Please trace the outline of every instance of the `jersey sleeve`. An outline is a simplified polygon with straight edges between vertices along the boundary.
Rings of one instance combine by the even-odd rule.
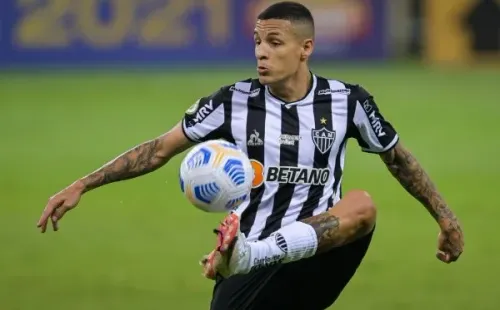
[[[353,119],[354,135],[362,151],[370,153],[382,153],[388,151],[397,144],[399,137],[396,131],[390,122],[384,118],[372,95],[363,88],[358,85],[351,93],[353,97],[350,103],[354,105]]]
[[[193,142],[203,142],[208,140],[225,138],[226,113],[225,108],[225,93],[222,87],[221,90],[209,96],[200,98],[190,107],[185,112],[182,122],[182,128],[186,137]]]

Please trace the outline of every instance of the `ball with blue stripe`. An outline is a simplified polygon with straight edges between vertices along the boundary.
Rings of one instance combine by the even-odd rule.
[[[226,212],[237,208],[247,203],[250,196],[253,176],[253,170],[249,159],[245,153],[235,144],[222,140],[212,140],[198,144],[194,147],[186,154],[181,163],[179,175],[179,181],[181,190],[191,204],[200,209],[207,212]]]

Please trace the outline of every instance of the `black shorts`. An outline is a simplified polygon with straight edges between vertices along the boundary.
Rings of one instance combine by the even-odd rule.
[[[214,289],[211,305],[211,310],[287,310],[291,309],[304,310],[324,310],[333,304],[353,276],[364,257],[371,242],[373,231],[372,233],[350,244],[310,258],[291,263],[266,268],[244,275],[236,275],[226,279],[217,279]]]

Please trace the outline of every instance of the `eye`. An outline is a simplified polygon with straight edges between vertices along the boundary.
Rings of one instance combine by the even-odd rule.
[[[282,42],[274,40],[272,42],[271,40],[271,45],[275,47],[277,47],[283,44],[282,43]]]
[[[257,45],[259,45],[261,42],[262,41],[258,39],[254,39],[254,43]]]

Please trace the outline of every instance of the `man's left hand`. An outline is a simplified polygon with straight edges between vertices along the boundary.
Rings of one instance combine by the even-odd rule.
[[[463,251],[464,247],[464,240],[462,231],[459,223],[454,221],[442,226],[438,238],[438,251],[436,255],[438,259],[446,263],[455,262],[459,258]]]

